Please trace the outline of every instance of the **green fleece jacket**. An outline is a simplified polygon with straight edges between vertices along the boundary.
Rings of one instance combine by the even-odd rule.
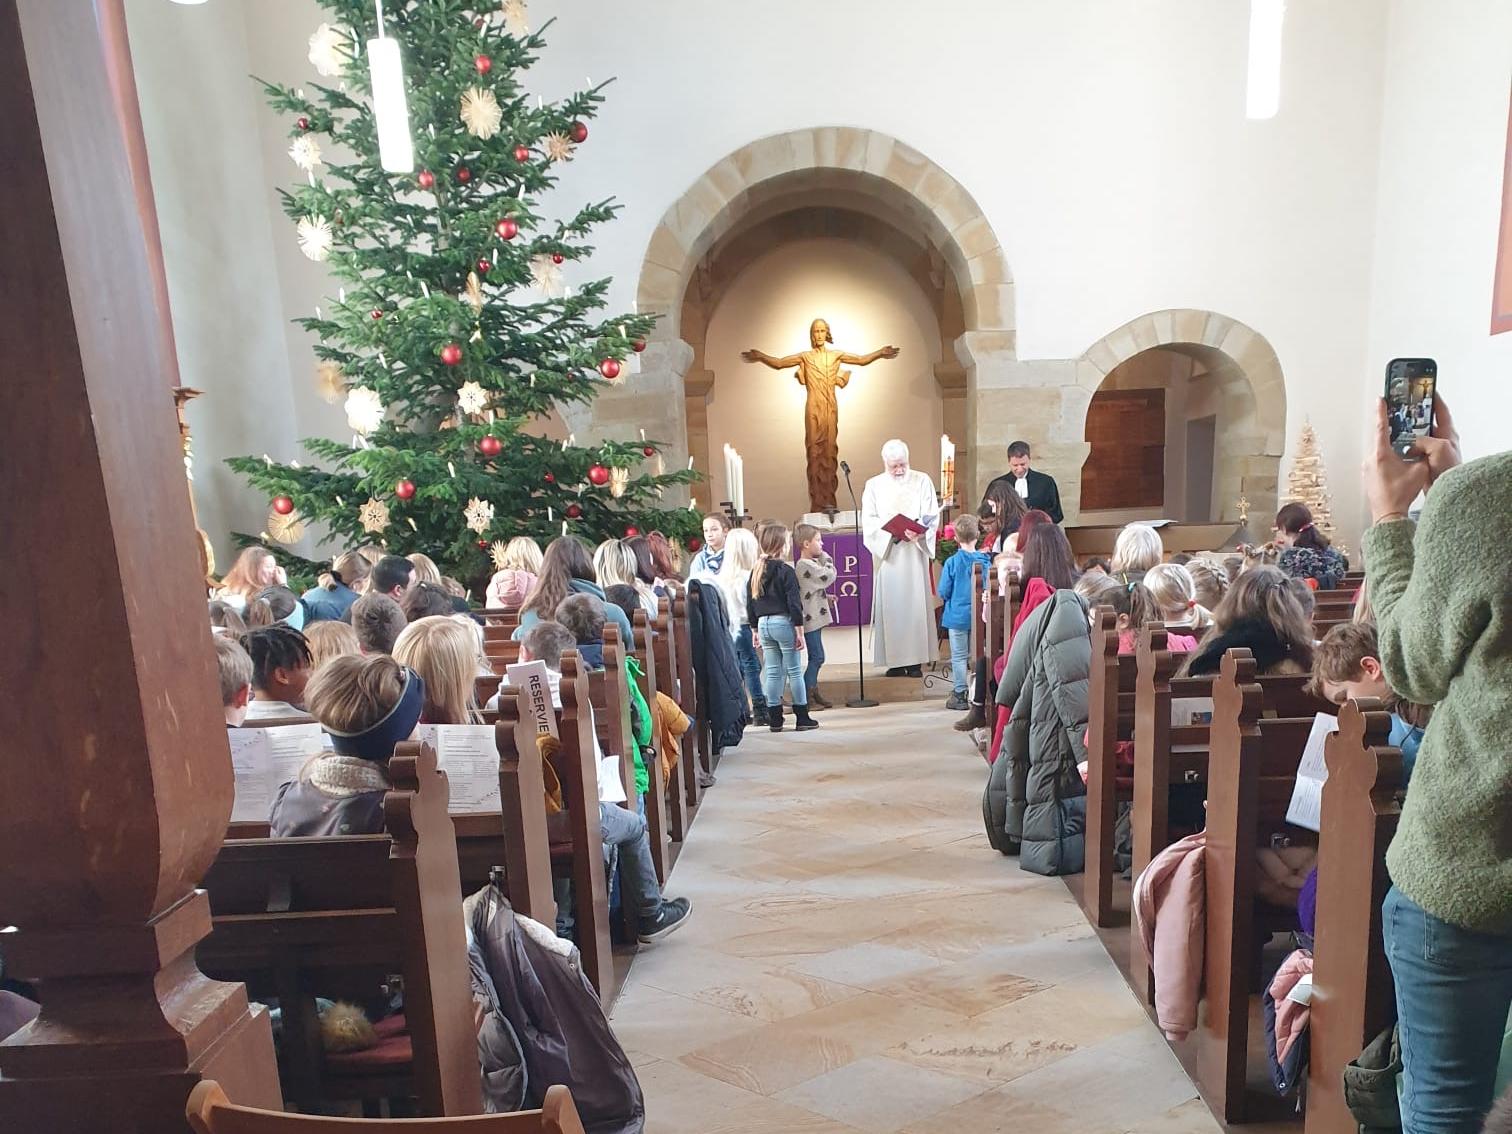
[[[1398,830],[1386,857],[1391,880],[1408,897],[1439,919],[1477,931],[1512,935],[1512,451],[1474,461],[1443,474],[1430,491],[1416,528],[1407,519],[1377,524],[1364,536],[1368,586],[1378,625],[1382,666],[1394,692],[1408,701],[1436,706],[1418,755]]]

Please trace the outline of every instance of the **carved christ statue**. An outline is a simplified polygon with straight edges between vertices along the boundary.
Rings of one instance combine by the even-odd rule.
[[[802,353],[776,358],[756,349],[743,352],[744,361],[762,363],[774,369],[796,368],[797,382],[806,388],[805,431],[808,488],[811,508],[816,512],[837,510],[836,497],[838,485],[838,410],[835,391],[846,386],[850,379],[850,371],[841,369],[844,365],[865,366],[879,359],[895,359],[900,353],[896,346],[885,346],[867,355],[855,355],[832,349],[833,339],[827,321],[821,318],[813,321],[810,328],[811,349]]]

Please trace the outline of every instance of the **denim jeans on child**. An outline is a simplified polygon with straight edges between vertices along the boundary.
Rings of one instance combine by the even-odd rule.
[[[805,685],[811,687],[816,686],[819,671],[825,660],[825,654],[821,629],[805,631],[805,647],[808,659],[804,677]]]
[[[646,821],[642,813],[618,805],[600,802],[601,831],[606,850],[617,850],[620,857],[619,875],[623,888],[623,901],[629,904],[643,924],[655,919],[661,910],[663,900],[656,876],[649,845]]]
[[[1382,924],[1384,943],[1394,978],[1400,1040],[1404,1065],[1400,1102],[1403,1134],[1476,1134],[1492,1101],[1503,1035],[1512,1001],[1512,937],[1473,931],[1438,919],[1392,886],[1382,906]]]
[[[953,692],[964,697],[967,693],[969,678],[969,665],[970,629],[948,629],[952,670]]]
[[[762,686],[762,666],[755,649],[753,630],[748,624],[735,627],[735,652],[738,665],[743,677],[747,691],[753,701],[764,697]]]
[[[784,679],[790,687],[793,707],[806,709],[807,701],[802,651],[797,648],[796,633],[791,619],[786,615],[762,615],[757,626],[763,653],[763,686],[768,705],[775,708],[782,704]]]

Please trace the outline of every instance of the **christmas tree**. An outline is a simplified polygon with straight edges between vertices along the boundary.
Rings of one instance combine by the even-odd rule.
[[[1309,421],[1304,420],[1295,455],[1288,475],[1286,499],[1299,501],[1307,506],[1313,517],[1313,522],[1326,536],[1333,537],[1330,495],[1327,486],[1327,475],[1318,446],[1315,432]]]
[[[665,471],[659,443],[640,438],[581,446],[540,437],[542,423],[558,406],[587,403],[617,380],[654,325],[649,315],[600,318],[608,280],[566,286],[563,269],[590,257],[587,235],[619,209],[610,198],[554,222],[540,211],[539,198],[555,185],[557,170],[589,136],[587,124],[602,101],[602,84],[554,103],[529,95],[522,82],[544,41],[528,30],[524,0],[389,0],[321,0],[330,17],[309,38],[309,60],[321,79],[302,88],[263,83],[271,106],[289,118],[289,157],[306,181],[280,193],[303,254],[327,265],[340,286],[336,296],[298,323],[315,336],[314,378],[329,401],[343,399],[352,441],[317,438],[303,442],[316,464],[238,456],[228,463],[271,497],[269,528],[281,542],[294,543],[311,520],[326,526],[325,543],[378,543],[403,553],[422,551],[459,579],[478,579],[490,569],[490,549],[515,534],[546,540],[570,532],[593,541],[659,528],[675,541],[694,537],[700,525],[696,511],[660,507],[664,488],[694,480],[691,470]],[[390,83],[380,64],[397,43],[404,76]],[[310,574],[315,565],[281,553],[292,574]],[[408,106],[399,105],[395,147],[393,99],[402,88]]]

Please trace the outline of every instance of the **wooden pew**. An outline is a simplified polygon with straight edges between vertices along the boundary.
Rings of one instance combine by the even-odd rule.
[[[1172,726],[1172,701],[1177,698],[1214,698],[1214,677],[1175,677],[1188,655],[1166,650],[1167,632],[1162,624],[1151,623],[1141,629],[1136,646],[1135,757],[1131,830],[1133,848],[1132,877],[1137,878],[1157,853],[1172,843],[1169,821],[1169,803],[1173,785],[1207,783],[1211,731],[1207,725]],[[1277,716],[1309,716],[1328,707],[1308,693],[1306,675],[1265,675],[1254,678],[1263,691],[1264,711]],[[1147,1004],[1153,1004],[1153,977],[1140,935],[1130,934],[1130,983]]]
[[[1214,690],[1214,710],[1208,778],[1205,879],[1206,900],[1203,1009],[1199,1026],[1191,1035],[1198,1088],[1219,1119],[1232,1124],[1258,1120],[1262,1103],[1281,1103],[1269,1092],[1256,1097],[1247,1090],[1252,992],[1260,989],[1260,948],[1271,933],[1296,926],[1296,911],[1267,905],[1258,896],[1257,849],[1279,838],[1291,843],[1313,841],[1317,836],[1284,823],[1297,772],[1314,717],[1265,717],[1265,690],[1255,679],[1255,662],[1246,649],[1226,652]]]
[[[1091,924],[1102,929],[1116,923],[1113,905],[1114,851],[1117,804],[1120,794],[1127,800],[1133,793],[1117,788],[1116,743],[1134,739],[1136,659],[1132,654],[1120,655],[1115,612],[1109,607],[1098,607],[1093,611],[1091,671],[1089,685],[1087,747],[1088,759],[1085,846],[1086,863],[1078,899]]]
[[[562,657],[561,705],[557,723],[562,745],[553,766],[562,787],[569,832],[567,841],[551,845],[553,868],[569,873],[573,883],[573,903],[577,941],[585,972],[608,1010],[617,989],[610,948],[606,876],[592,728],[589,718],[589,675],[580,668],[577,653],[570,651]],[[518,699],[503,698],[499,713],[499,728],[515,729],[521,723],[525,730],[516,736],[534,735],[538,726],[521,719]],[[505,864],[508,874],[525,867],[507,859]]]
[[[696,797],[690,803],[686,780],[690,768],[694,766],[695,734],[696,721],[692,710],[695,694],[691,687],[684,689],[682,669],[679,664],[678,639],[674,633],[671,603],[663,598],[652,627],[654,632],[653,649],[657,671],[663,683],[663,689],[695,723],[683,735],[677,764],[667,788],[669,836],[672,840],[679,843],[685,840],[696,811]],[[696,768],[694,778],[696,787]]]
[[[679,704],[693,723],[687,734],[692,752],[685,746],[682,781],[686,798],[686,811],[689,824],[695,816],[703,791],[699,770],[713,774],[712,741],[706,707],[698,695],[696,675],[693,665],[689,618],[697,599],[694,592],[690,590],[671,602],[668,626],[674,649],[673,663],[678,680]],[[685,758],[696,752],[696,759]]]
[[[643,754],[649,783],[645,799],[646,816],[653,861],[659,882],[664,885],[671,871],[672,861],[668,815],[667,781],[659,749],[655,754]],[[640,691],[652,716],[653,748],[660,744],[655,732],[658,679],[654,646],[654,633],[649,616],[644,610],[636,610],[632,619],[634,641],[627,646],[641,667]]]
[[[414,1093],[424,1114],[438,1116],[482,1113],[482,1102],[456,847],[447,811],[447,783],[429,747],[401,743],[389,765],[394,786],[383,802],[388,835],[226,841],[205,880],[214,921],[213,933],[199,947],[199,962],[206,973],[245,981],[257,996],[278,996],[284,1013],[284,1060],[290,1100],[304,1106],[334,1098],[371,1098]],[[361,1057],[326,1057],[321,1050],[315,995],[370,1000],[394,972],[402,973],[411,1059],[397,1074],[341,1074],[343,1062],[362,1067]]]
[[[1329,773],[1323,792],[1314,950],[1314,989],[1310,1017],[1311,1038],[1305,1134],[1354,1134],[1357,1126],[1342,1097],[1342,1070],[1395,1017],[1394,985],[1382,938],[1381,906],[1390,883],[1384,857],[1398,825],[1404,788],[1401,752],[1387,743],[1392,718],[1377,701],[1350,702],[1339,711],[1340,730],[1327,740],[1326,757]]]

